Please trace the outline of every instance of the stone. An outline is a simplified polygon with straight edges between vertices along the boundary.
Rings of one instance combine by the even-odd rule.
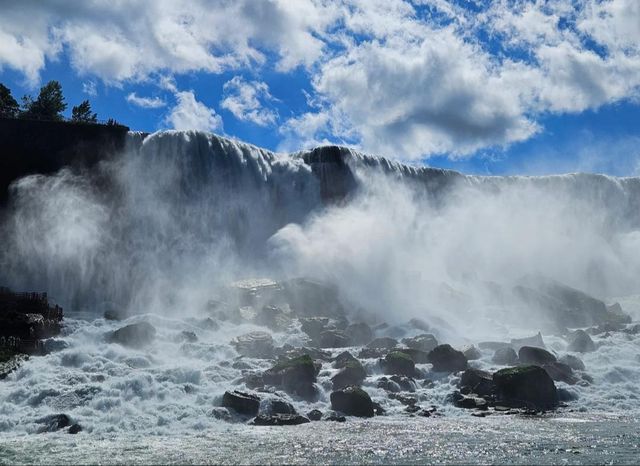
[[[417,387],[415,380],[411,377],[404,376],[400,375],[392,375],[389,379],[400,387],[401,391],[414,392],[416,391]]]
[[[314,400],[317,396],[317,390],[314,385],[317,373],[316,368],[312,359],[309,355],[305,355],[295,358],[278,360],[277,364],[263,373],[262,378],[265,384],[271,385],[282,388],[288,393],[299,396],[304,399],[309,400]]]
[[[516,364],[518,360],[518,356],[513,348],[509,347],[503,347],[505,348],[500,348],[496,350],[492,358],[492,362],[496,364],[503,365],[512,365]]]
[[[537,334],[531,337],[522,338],[518,339],[511,339],[510,345],[517,351],[523,346],[537,347],[540,348],[545,349],[546,347],[540,332],[537,333]]]
[[[460,389],[467,388],[470,393],[474,393],[480,396],[490,396],[494,394],[496,389],[491,373],[473,368],[469,368],[463,372],[460,379],[459,385]]]
[[[391,393],[387,396],[391,399],[394,399],[400,402],[401,404],[409,406],[417,404],[418,400],[415,396],[410,396],[405,394],[399,393]]]
[[[431,329],[429,324],[425,321],[419,318],[413,318],[408,321],[409,326],[410,326],[418,330],[420,330],[424,332],[429,332]]]
[[[223,407],[232,409],[239,414],[251,416],[256,416],[258,413],[260,405],[260,397],[254,394],[234,390],[233,392],[227,391],[223,394],[222,405]]]
[[[338,330],[326,330],[321,333],[318,341],[318,345],[322,348],[341,348],[350,346],[349,340],[347,336],[342,332]]]
[[[354,323],[347,326],[344,332],[348,338],[351,345],[365,345],[373,340],[374,336],[373,332],[368,324],[361,322],[359,323]]]
[[[388,374],[396,374],[411,377],[416,376],[415,362],[407,355],[399,351],[393,351],[385,356],[385,358],[380,360],[380,364],[384,372]]]
[[[231,341],[231,344],[239,354],[246,357],[255,358],[268,359],[273,357],[275,352],[274,342],[271,334],[261,331],[256,331],[241,335]]]
[[[315,409],[310,411],[307,413],[307,418],[311,421],[320,421],[322,418],[322,412],[319,410]]]
[[[294,425],[298,425],[311,422],[308,418],[307,418],[298,414],[275,414],[271,415],[263,414],[259,414],[252,422],[252,424],[258,426],[277,426]]]
[[[438,342],[436,338],[431,334],[423,334],[410,338],[404,338],[402,341],[403,344],[410,348],[427,352],[429,352],[438,346]]]
[[[572,369],[581,371],[586,369],[584,363],[581,359],[576,356],[570,354],[566,354],[558,359],[558,361],[568,366]]]
[[[374,408],[373,403],[368,393],[358,387],[348,387],[341,390],[332,392],[330,396],[331,405],[332,409],[348,415],[363,417],[374,417]]]
[[[542,367],[553,380],[563,382],[572,385],[576,384],[578,382],[578,378],[574,376],[572,368],[566,364],[556,361],[542,365]]]
[[[467,345],[461,349],[462,352],[468,361],[472,360],[476,360],[481,359],[482,355],[479,349],[473,345]]]
[[[589,335],[583,330],[579,330],[574,331],[570,338],[570,342],[567,348],[568,351],[583,353],[595,351],[597,349],[595,344]]]
[[[606,320],[607,322],[623,324],[628,324],[632,322],[632,320],[630,316],[624,312],[620,304],[617,302],[609,306],[606,306],[607,311],[606,316]]]
[[[344,351],[334,358],[333,362],[333,366],[338,369],[340,369],[344,367],[350,362],[358,361],[350,352],[346,351]]]
[[[417,364],[424,364],[428,363],[428,352],[416,349],[410,348],[397,348],[393,350],[406,354]]]
[[[541,366],[548,363],[556,362],[557,358],[553,354],[546,350],[538,347],[522,346],[518,353],[518,357],[521,364],[532,364]]]
[[[557,391],[554,382],[543,368],[535,365],[526,365],[517,367],[504,369],[500,370],[493,374],[493,381],[496,386],[500,403],[515,407],[533,408],[543,410],[552,409],[558,406],[559,401]]]
[[[73,424],[69,427],[68,432],[70,434],[77,434],[83,430],[83,429],[80,424],[74,423],[76,424]]]
[[[265,326],[274,331],[283,331],[287,329],[292,322],[292,318],[281,308],[273,305],[264,305],[256,314],[253,320],[253,322],[257,325]]]
[[[341,370],[331,378],[334,390],[338,390],[350,386],[360,386],[365,380],[367,375],[366,371],[360,362],[356,360],[345,362]]]
[[[376,338],[367,344],[367,348],[374,349],[385,349],[387,350],[395,348],[398,344],[397,340],[393,338],[389,337],[380,337]]]
[[[296,410],[292,404],[280,399],[276,399],[272,398],[267,400],[263,408],[266,414],[272,415],[279,414],[297,414]]]
[[[149,322],[144,321],[137,323],[131,324],[114,331],[106,336],[109,342],[121,344],[121,345],[136,348],[141,348],[151,343],[155,338],[156,330]]]
[[[301,330],[305,333],[310,337],[312,341],[319,341],[321,333],[334,327],[329,325],[330,319],[326,317],[311,317],[307,318],[300,318]]]
[[[69,427],[72,423],[71,418],[66,414],[52,414],[39,419],[36,422],[43,425],[38,430],[39,433],[49,432],[53,432]]]
[[[362,348],[358,354],[358,358],[363,359],[379,358],[385,355],[389,351],[383,348]]]
[[[428,360],[433,366],[433,370],[436,372],[457,372],[467,369],[467,360],[462,352],[455,350],[448,344],[444,344],[436,347],[428,354]]]

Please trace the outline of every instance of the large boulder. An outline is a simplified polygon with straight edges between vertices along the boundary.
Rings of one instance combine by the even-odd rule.
[[[554,382],[543,368],[535,365],[528,365],[511,368],[503,369],[493,374],[493,381],[496,387],[499,401],[512,406],[528,408],[533,408],[543,410],[552,409],[558,406],[558,395]]]
[[[239,414],[250,416],[257,416],[260,406],[260,399],[257,395],[235,390],[233,391],[226,391],[223,396],[222,403],[223,407],[232,409]]]
[[[268,359],[273,357],[275,349],[273,339],[270,333],[260,331],[256,331],[241,335],[231,341],[231,345],[235,347],[236,351],[243,356],[247,357]]]
[[[464,392],[473,393],[482,396],[490,396],[494,394],[496,389],[493,379],[492,374],[488,372],[473,368],[469,368],[463,372],[460,379],[459,386]]]
[[[52,414],[39,419],[36,422],[42,426],[38,429],[38,433],[50,432],[54,432],[63,429],[72,425],[71,418],[66,414]]]
[[[348,387],[341,390],[332,392],[330,396],[331,405],[332,409],[343,413],[347,415],[351,415],[361,417],[374,417],[374,405],[368,393],[358,387]]]
[[[462,352],[468,361],[481,359],[482,358],[482,354],[478,348],[474,345],[467,345],[461,349]]]
[[[438,346],[438,342],[436,338],[431,334],[423,334],[410,338],[404,338],[401,342],[410,348],[427,352],[429,352]]]
[[[511,339],[510,345],[517,351],[523,346],[528,346],[541,348],[545,349],[546,347],[540,332],[537,333],[537,334],[531,337],[528,337],[516,339]]]
[[[297,412],[292,404],[282,399],[272,398],[267,400],[262,404],[261,411],[265,414],[273,415],[276,414],[297,414]]]
[[[551,378],[555,381],[560,381],[572,385],[576,384],[578,382],[578,378],[574,375],[571,367],[566,364],[556,361],[542,365],[543,368]]]
[[[429,363],[432,363],[434,372],[455,372],[462,371],[467,369],[467,360],[463,353],[454,349],[448,344],[444,344],[436,347],[428,354]]]
[[[397,348],[393,350],[406,354],[417,364],[424,364],[429,362],[428,357],[428,352],[416,349],[410,348]]]
[[[156,333],[156,329],[149,323],[145,321],[137,323],[131,324],[121,328],[107,335],[107,339],[109,342],[118,343],[124,346],[139,348],[149,344],[154,340]]]
[[[345,347],[350,346],[349,340],[347,336],[342,331],[331,329],[322,332],[319,337],[318,344],[321,348],[341,348]]]
[[[628,324],[632,322],[632,320],[630,316],[624,312],[620,304],[615,302],[614,304],[606,307],[607,309],[606,320],[607,322],[624,324]]]
[[[264,305],[256,314],[253,320],[255,324],[267,327],[274,331],[284,331],[291,325],[292,321],[291,316],[278,306],[270,305]]]
[[[344,332],[349,339],[351,345],[364,345],[371,341],[374,337],[373,331],[371,329],[369,325],[363,322],[358,323],[354,323],[347,326]]]
[[[260,414],[253,420],[251,424],[258,426],[274,426],[297,425],[311,422],[308,418],[298,414]]]
[[[524,346],[520,348],[518,353],[518,357],[521,364],[532,364],[541,366],[548,363],[555,362],[557,359],[553,354],[546,350],[538,347]]]
[[[379,361],[383,371],[387,374],[393,374],[402,375],[410,377],[414,377],[416,375],[415,362],[406,354],[399,351],[392,351]]]
[[[343,363],[340,371],[331,378],[334,390],[338,390],[350,386],[360,386],[366,378],[367,374],[366,371],[362,365],[358,360],[350,360]]]
[[[313,359],[308,355],[304,355],[296,358],[286,359],[279,360],[276,365],[264,372],[262,378],[265,384],[272,385],[283,389],[288,393],[299,396],[304,399],[310,400],[317,398],[317,391],[314,385],[317,374]]]
[[[515,365],[518,359],[518,356],[513,348],[509,347],[504,347],[502,348],[498,348],[495,352],[492,358],[492,362],[496,364],[503,365]]]
[[[574,332],[570,338],[570,342],[567,349],[568,351],[577,352],[581,353],[592,352],[596,350],[596,346],[595,344],[587,332],[579,329]]]
[[[582,371],[586,368],[582,360],[576,356],[570,354],[566,354],[561,356],[558,361],[568,366],[574,370],[578,370]]]
[[[396,339],[389,337],[379,337],[369,342],[366,346],[371,349],[393,349],[398,345],[398,341]]]
[[[330,319],[326,317],[311,317],[307,318],[300,318],[301,330],[307,334],[313,341],[318,341],[320,338],[320,336],[324,331],[336,328],[332,325],[330,325]]]

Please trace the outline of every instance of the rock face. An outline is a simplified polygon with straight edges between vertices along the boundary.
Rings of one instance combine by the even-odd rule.
[[[268,332],[256,331],[245,334],[239,336],[231,342],[231,343],[242,356],[254,358],[271,358],[274,354],[274,342],[272,337]]]
[[[228,391],[223,394],[222,406],[228,408],[232,409],[238,413],[243,415],[256,416],[258,413],[260,405],[260,398],[256,395],[238,391],[234,391],[230,392]]]
[[[403,376],[413,377],[416,375],[415,362],[406,354],[399,351],[393,351],[385,356],[385,358],[380,360],[380,364],[385,373],[390,374],[405,375]]]
[[[455,372],[467,369],[467,360],[462,352],[456,350],[447,344],[436,346],[428,355],[428,360],[433,366],[433,370],[437,372]]]
[[[343,413],[347,415],[351,415],[361,417],[374,417],[374,405],[368,393],[357,387],[347,387],[347,388],[337,391],[332,392],[330,396],[332,409]]]
[[[591,338],[588,333],[583,330],[576,330],[573,334],[570,342],[568,347],[568,351],[584,353],[588,352],[592,352],[596,350],[596,346]]]
[[[502,348],[498,348],[495,352],[492,358],[492,362],[501,365],[512,365],[516,363],[518,359],[518,356],[513,348],[509,347],[504,347]]]
[[[149,322],[138,322],[140,323],[131,324],[121,328],[109,334],[107,338],[109,342],[118,343],[124,346],[139,348],[149,344],[154,340],[156,333],[155,329]]]
[[[263,379],[266,384],[282,388],[288,393],[299,396],[304,399],[309,400],[313,399],[317,397],[317,391],[314,385],[316,381],[316,368],[312,359],[309,355],[304,355],[299,357],[281,360],[273,367],[263,373]]]
[[[262,414],[257,416],[252,422],[253,425],[260,426],[276,426],[297,425],[311,422],[307,417],[302,416],[298,414],[274,414],[272,415]]]
[[[415,337],[409,338],[404,338],[401,342],[410,348],[427,352],[429,352],[438,346],[438,342],[435,337],[431,334],[422,334]]]
[[[347,361],[342,365],[342,369],[335,375],[331,379],[334,391],[350,386],[361,386],[367,375],[366,371],[360,362],[354,359],[354,360]]]
[[[499,401],[511,406],[540,409],[541,410],[552,409],[558,406],[558,395],[554,382],[544,369],[538,366],[530,365],[511,368],[503,369],[493,374],[492,379],[496,386]]]
[[[544,349],[536,347],[524,346],[520,348],[518,353],[518,357],[521,364],[533,364],[541,366],[545,364],[554,362],[558,359],[551,353]]]

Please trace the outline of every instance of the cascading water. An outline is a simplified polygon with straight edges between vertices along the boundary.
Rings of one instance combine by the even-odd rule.
[[[98,439],[110,435],[192,433],[227,425],[211,413],[224,391],[243,384],[243,372],[270,368],[271,362],[252,358],[238,361],[229,340],[258,327],[250,323],[215,322],[212,326],[204,319],[211,300],[219,299],[228,284],[248,277],[267,277],[281,281],[301,276],[337,285],[348,317],[374,324],[384,321],[397,328],[416,316],[429,323],[437,337],[458,346],[483,340],[502,340],[543,331],[548,348],[562,353],[567,345],[559,336],[563,327],[587,326],[533,302],[518,292],[558,283],[584,291],[612,305],[617,300],[634,320],[640,318],[640,179],[581,174],[540,177],[476,177],[443,170],[412,167],[333,146],[286,156],[206,133],[168,131],[145,136],[130,133],[126,151],[88,173],[65,169],[52,176],[30,176],[13,183],[10,208],[0,231],[5,246],[0,253],[0,283],[16,289],[46,290],[66,311],[65,349],[26,362],[0,385],[0,429],[5,435],[38,432],[37,418],[53,412],[67,412]],[[598,338],[599,350],[583,356],[594,385],[566,388],[578,397],[573,406],[580,409],[638,410],[638,335]],[[106,341],[104,335],[123,324],[102,319],[104,309],[126,309],[131,323],[146,319],[159,331],[155,342],[145,349],[130,349]],[[442,379],[424,396],[452,417],[460,412],[444,403],[453,379]],[[327,408],[332,370],[325,367],[320,373],[321,399],[311,404],[293,400],[299,409]],[[273,334],[277,345],[303,346],[306,336],[295,326]],[[366,389],[393,414],[402,412],[376,384]],[[481,369],[495,367],[487,356],[476,362]],[[197,341],[185,341],[183,331],[197,333]],[[369,372],[376,373],[376,360],[366,362]]]

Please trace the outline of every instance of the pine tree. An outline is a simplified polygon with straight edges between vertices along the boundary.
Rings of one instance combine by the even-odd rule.
[[[97,114],[92,111],[90,104],[88,100],[84,100],[80,105],[72,107],[72,121],[76,122],[95,123],[97,122]]]
[[[27,118],[31,118],[47,120],[59,120],[63,119],[62,112],[67,108],[62,91],[62,87],[58,81],[52,80],[42,87],[36,101],[27,96],[23,100],[25,103],[25,110],[23,116]]]
[[[14,98],[11,93],[10,89],[0,83],[0,117],[7,118],[14,118],[18,115],[19,109],[18,102]]]

